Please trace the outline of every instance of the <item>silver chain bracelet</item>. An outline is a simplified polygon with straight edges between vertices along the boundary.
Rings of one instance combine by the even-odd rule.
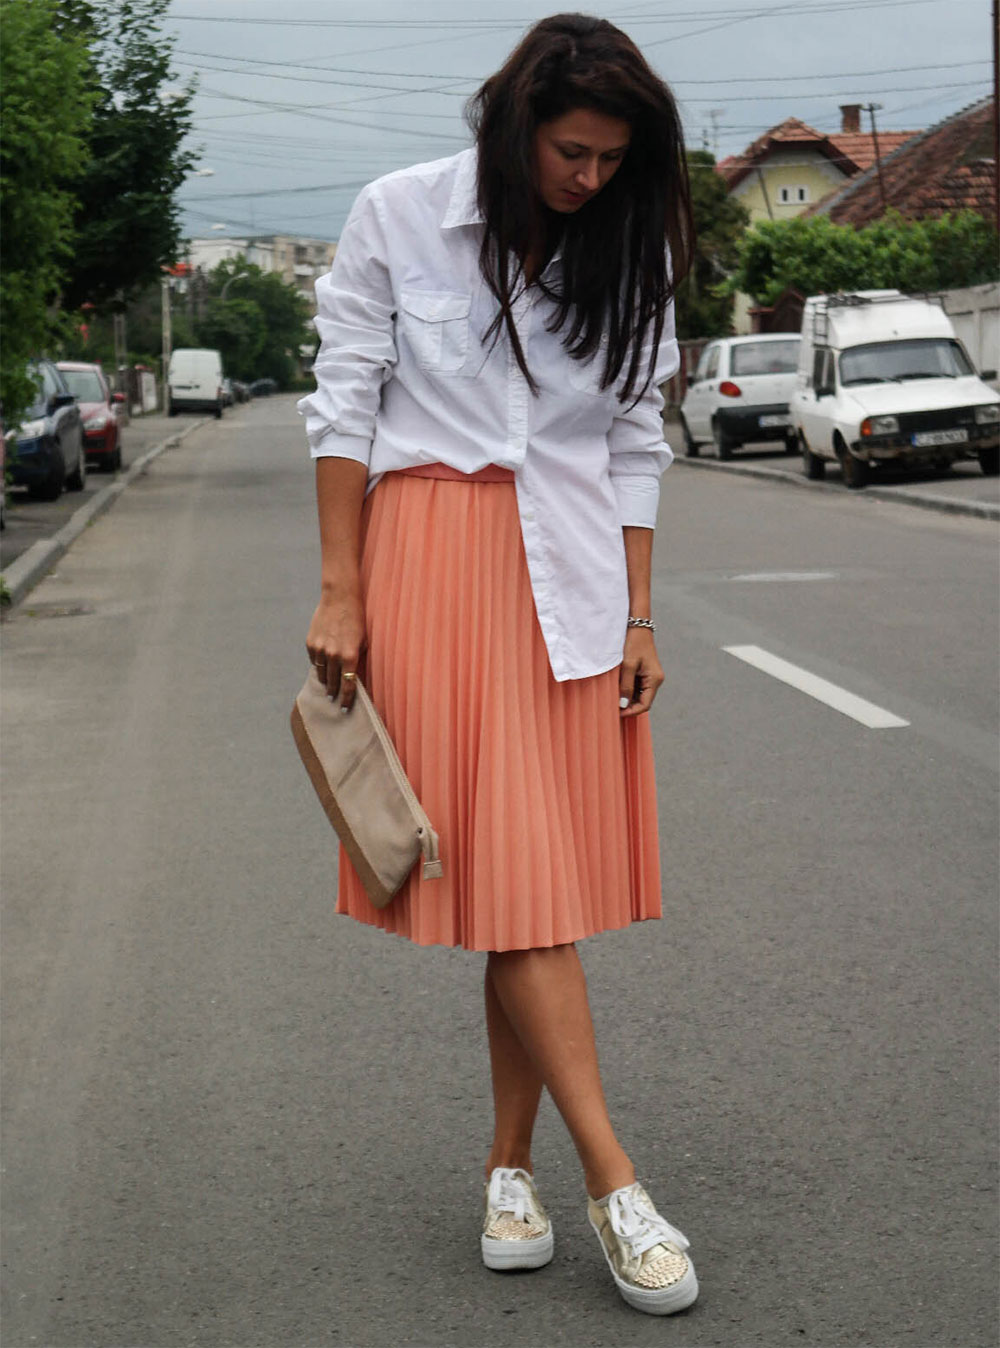
[[[643,628],[655,633],[655,624],[652,619],[629,616],[627,622],[627,628]]]

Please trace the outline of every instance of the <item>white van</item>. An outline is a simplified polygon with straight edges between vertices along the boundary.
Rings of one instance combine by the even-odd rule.
[[[179,348],[172,351],[168,371],[168,390],[169,412],[171,416],[182,411],[212,411],[218,419],[223,415],[223,377],[221,354],[215,349]]]
[[[789,406],[807,477],[822,479],[827,461],[839,461],[848,488],[863,488],[878,464],[891,461],[945,467],[957,459],[977,457],[984,474],[996,475],[1000,469],[1000,396],[979,378],[939,299],[905,296],[895,289],[810,297],[805,304],[798,371]]]

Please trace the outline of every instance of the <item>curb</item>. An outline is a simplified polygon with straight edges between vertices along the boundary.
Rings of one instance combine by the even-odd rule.
[[[112,506],[135,478],[146,473],[152,461],[167,450],[179,446],[184,439],[213,418],[205,417],[185,427],[150,449],[73,513],[65,525],[51,538],[37,540],[19,557],[0,573],[6,587],[8,608],[15,606],[43,579],[81,533]]]
[[[898,494],[888,488],[873,486],[850,494],[856,500],[890,501],[923,509],[968,516],[1000,522],[1000,505],[989,502],[972,501],[932,494]],[[741,476],[779,482],[789,486],[813,490],[838,491],[834,484],[814,481],[760,465],[742,465],[677,455],[673,463],[716,472],[726,472]]]

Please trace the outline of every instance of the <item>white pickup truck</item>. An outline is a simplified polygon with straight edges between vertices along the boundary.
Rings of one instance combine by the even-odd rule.
[[[809,297],[804,309],[798,373],[788,408],[808,478],[822,479],[827,461],[839,461],[847,487],[863,488],[877,465],[888,461],[945,466],[960,458],[977,457],[984,474],[996,475],[1000,469],[1000,396],[979,377],[940,302],[887,290]]]

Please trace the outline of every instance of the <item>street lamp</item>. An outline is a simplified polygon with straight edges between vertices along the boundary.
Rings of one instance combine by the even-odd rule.
[[[222,289],[220,297],[220,302],[225,302],[227,292],[230,286],[236,281],[248,277],[250,273],[242,272],[235,274],[226,281]]]

